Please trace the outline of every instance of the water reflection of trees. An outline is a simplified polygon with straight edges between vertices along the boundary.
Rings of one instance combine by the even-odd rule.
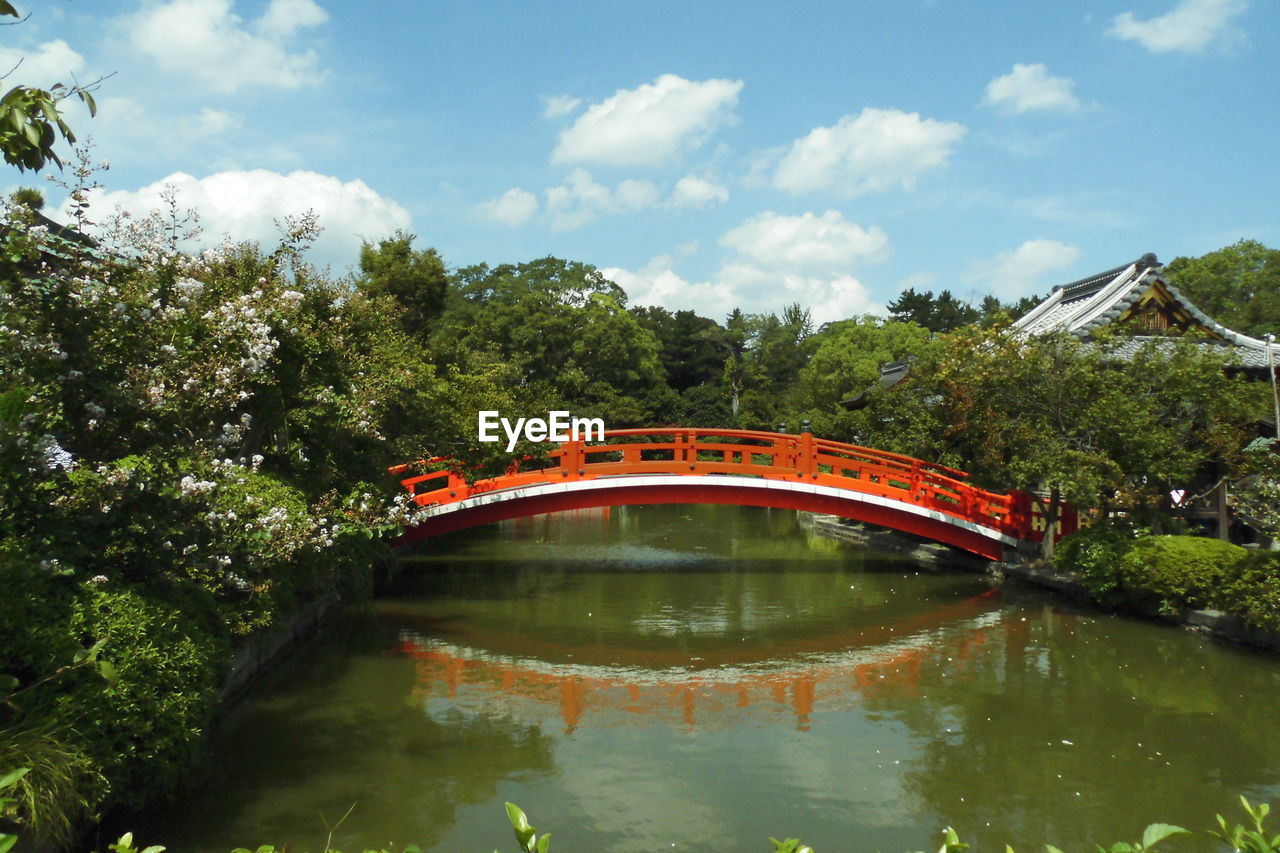
[[[1059,607],[1029,604],[1021,629],[996,634],[973,655],[935,654],[921,659],[919,677],[863,693],[868,708],[892,714],[912,731],[919,744],[918,763],[904,775],[904,787],[921,800],[920,812],[937,814],[937,823],[958,826],[980,849],[1031,848],[1047,842],[1070,849],[1122,838],[1136,838],[1147,822],[1168,821],[1203,829],[1213,825],[1214,811],[1234,811],[1238,794],[1275,799],[1280,778],[1280,745],[1275,736],[1274,696],[1280,695],[1280,672],[1271,662],[1259,667],[1247,652],[1223,648],[1180,631]]]
[[[465,718],[453,712],[435,720],[411,701],[414,673],[412,662],[384,654],[389,637],[366,617],[334,626],[329,643],[308,653],[292,675],[243,710],[233,729],[219,739],[216,775],[158,814],[130,824],[140,839],[160,839],[171,849],[223,853],[232,847],[292,843],[296,849],[324,848],[327,828],[355,806],[332,839],[335,849],[367,849],[392,841],[433,846],[454,826],[460,807],[497,800],[500,784],[514,777],[551,774],[554,769],[552,742],[534,727],[492,717]]]

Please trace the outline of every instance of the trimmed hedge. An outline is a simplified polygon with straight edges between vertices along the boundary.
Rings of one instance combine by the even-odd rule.
[[[1100,524],[1083,530],[1066,539],[1055,555],[1054,564],[1059,570],[1075,572],[1097,600],[1155,614],[1170,614],[1185,607],[1218,609],[1239,614],[1248,626],[1280,632],[1280,552],[1255,552],[1220,540],[1178,535],[1157,535],[1120,523]]]

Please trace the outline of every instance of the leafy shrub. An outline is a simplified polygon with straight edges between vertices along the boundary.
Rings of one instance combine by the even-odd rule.
[[[1219,594],[1217,607],[1239,613],[1251,627],[1280,633],[1280,552],[1258,552],[1251,555],[1241,563],[1239,572]]]
[[[1124,599],[1117,567],[1121,556],[1148,532],[1146,528],[1137,526],[1125,518],[1104,520],[1066,537],[1056,549],[1053,560],[1056,570],[1075,572],[1089,591],[1100,601],[1115,604]]]
[[[88,641],[107,640],[105,656],[113,660],[119,679],[112,685],[87,672],[76,674],[77,703],[60,703],[54,712],[84,739],[83,749],[92,756],[112,783],[112,793],[126,803],[138,804],[155,794],[170,790],[196,757],[200,734],[209,722],[216,705],[218,690],[229,664],[229,647],[225,638],[209,633],[199,596],[165,593],[138,587],[114,588],[107,585],[94,587],[79,600],[68,626],[72,634]]]
[[[1213,608],[1239,614],[1250,627],[1280,633],[1280,552],[1253,552],[1219,540],[1187,536],[1153,536],[1141,528],[1115,521],[1089,527],[1065,539],[1055,554],[1054,563],[1059,571],[1074,571],[1096,599],[1112,605],[1125,604],[1153,612],[1171,612],[1181,607]]]
[[[1194,607],[1210,607],[1215,605],[1228,583],[1236,578],[1248,553],[1245,549],[1220,540],[1186,536],[1154,536],[1141,539],[1133,543],[1120,554],[1115,569],[1119,583],[1137,603],[1170,606],[1181,604]]]

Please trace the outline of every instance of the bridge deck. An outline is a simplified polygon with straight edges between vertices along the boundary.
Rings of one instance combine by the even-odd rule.
[[[607,431],[603,443],[571,441],[559,445],[542,460],[518,460],[502,475],[469,483],[458,471],[445,469],[412,474],[413,469],[448,464],[444,459],[393,468],[392,473],[409,475],[400,480],[419,505],[430,508],[425,522],[405,537],[410,540],[502,519],[562,509],[629,503],[735,503],[828,512],[904,530],[998,559],[1004,546],[1040,539],[1045,526],[1031,497],[1019,492],[997,493],[972,485],[964,472],[914,458],[811,436],[741,430],[645,428]],[[1074,516],[1067,512],[1063,520],[1073,526]]]

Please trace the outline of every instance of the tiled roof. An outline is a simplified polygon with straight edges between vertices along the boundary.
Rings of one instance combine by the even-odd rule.
[[[1180,306],[1198,323],[1224,342],[1232,345],[1242,368],[1265,371],[1268,366],[1268,344],[1264,341],[1241,334],[1222,325],[1199,309],[1163,278],[1163,268],[1153,254],[1148,253],[1132,263],[1054,288],[1048,298],[1017,321],[1013,327],[1029,335],[1042,334],[1057,330],[1066,330],[1078,337],[1087,337],[1094,331],[1115,321],[1134,305],[1153,284],[1160,283]],[[1270,344],[1276,364],[1280,362],[1280,344]],[[1135,345],[1151,337],[1135,337]]]

